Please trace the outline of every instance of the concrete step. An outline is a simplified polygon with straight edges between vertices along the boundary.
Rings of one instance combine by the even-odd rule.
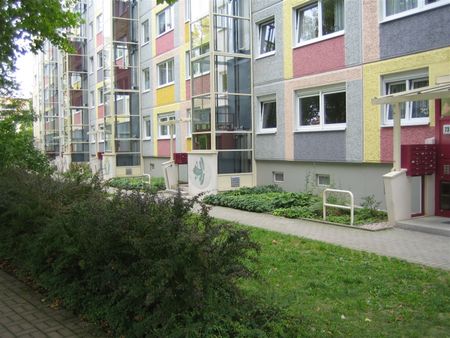
[[[396,225],[399,228],[414,231],[450,237],[450,218],[439,217],[435,216],[427,216],[425,217],[416,217],[408,220],[398,221]]]

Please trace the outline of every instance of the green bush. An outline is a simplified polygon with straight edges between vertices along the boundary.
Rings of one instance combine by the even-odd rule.
[[[127,190],[150,190],[154,192],[165,189],[165,185],[164,178],[160,177],[151,177],[150,186],[148,183],[148,177],[142,176],[137,177],[116,177],[108,180],[106,184],[111,187]]]
[[[96,180],[81,182],[74,178],[57,180],[25,172],[9,171],[0,175],[0,230],[2,237],[0,244],[0,258],[8,260],[30,274],[52,297],[60,299],[64,306],[94,321],[106,323],[113,336],[139,337],[150,336],[160,337],[243,336],[263,337],[268,336],[297,336],[298,320],[285,314],[282,309],[268,305],[260,300],[244,295],[237,285],[240,280],[254,277],[254,272],[248,268],[249,262],[255,260],[260,247],[249,238],[249,231],[212,220],[204,205],[199,214],[193,214],[192,209],[197,200],[183,200],[180,196],[170,199],[162,199],[151,193],[134,192],[130,194],[117,193],[112,196],[105,194]]]

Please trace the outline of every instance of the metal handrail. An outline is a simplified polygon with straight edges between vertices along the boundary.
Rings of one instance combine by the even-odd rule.
[[[354,221],[354,197],[352,191],[333,189],[325,189],[323,192],[323,220],[326,221],[326,207],[332,207],[350,210],[351,212],[351,216],[350,225],[353,225]],[[348,194],[350,197],[350,206],[327,203],[327,193],[330,192],[334,192]]]

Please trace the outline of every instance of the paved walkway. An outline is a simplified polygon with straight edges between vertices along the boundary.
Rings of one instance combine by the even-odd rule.
[[[21,337],[33,337],[37,338],[58,337],[80,337],[84,338],[93,337],[100,337],[105,335],[98,328],[82,322],[72,314],[64,310],[57,310],[50,308],[41,302],[42,296],[30,289],[30,287],[19,281],[15,278],[0,270],[0,338]]]
[[[444,269],[450,270],[450,237],[429,234],[397,228],[373,232],[301,220],[283,218],[265,214],[261,214],[221,207],[213,207],[210,212],[211,216],[252,226],[335,244],[350,248],[398,258],[411,262]]]

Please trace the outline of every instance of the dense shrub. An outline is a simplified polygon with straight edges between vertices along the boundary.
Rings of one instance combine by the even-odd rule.
[[[8,260],[31,274],[38,284],[48,290],[50,296],[58,298],[68,308],[98,322],[106,323],[114,336],[138,337],[149,336],[161,337],[242,336],[295,336],[299,325],[298,318],[291,318],[280,309],[244,295],[237,286],[240,279],[253,277],[253,273],[245,262],[255,259],[259,246],[249,238],[248,230],[217,222],[208,216],[207,209],[203,205],[199,214],[191,213],[195,200],[187,201],[178,196],[171,199],[160,199],[155,194],[135,192],[131,194],[118,193],[111,197],[103,192],[97,180],[82,182],[74,177],[58,180],[18,171],[3,172],[0,181],[0,230],[2,237],[0,244],[0,258]]]
[[[164,190],[165,188],[164,178],[160,177],[151,177],[150,186],[148,183],[148,177],[141,176],[139,177],[118,177],[108,180],[107,185],[115,188],[127,190],[150,190],[155,192],[160,190]]]

